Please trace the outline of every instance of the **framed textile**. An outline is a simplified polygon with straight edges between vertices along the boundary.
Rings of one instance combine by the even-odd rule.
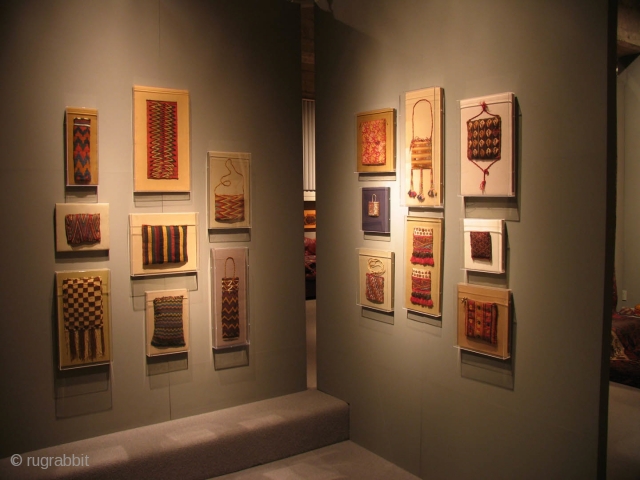
[[[130,276],[178,273],[196,271],[198,264],[198,240],[197,229],[198,213],[156,213],[154,214],[130,214],[129,221],[130,239],[129,243],[130,251]]]
[[[463,220],[464,238],[464,268],[468,270],[480,271],[494,273],[505,273],[505,249],[504,220],[500,219],[474,219],[466,218]]]
[[[394,252],[368,249],[358,249],[359,272],[358,291],[357,302],[359,305],[391,313],[394,309],[394,302],[395,256]]]
[[[208,152],[208,229],[217,229],[251,228],[251,153],[225,152],[213,152]]]
[[[457,294],[457,339],[459,348],[501,359],[508,359],[510,355],[511,307],[511,290],[507,289],[465,284],[459,284]]]
[[[364,173],[383,172],[395,172],[395,130],[396,114],[395,109],[382,109],[356,114],[357,142],[357,152],[356,171]]]
[[[436,317],[441,317],[443,239],[443,218],[407,216],[405,224],[405,305],[408,310]]]
[[[249,344],[248,281],[248,247],[238,247],[236,248],[221,248],[211,249],[212,301],[213,323],[213,349],[219,349]]]
[[[109,204],[103,203],[82,204],[76,203],[58,203],[55,210],[56,228],[56,252],[98,250],[108,250],[110,242],[109,227]]]
[[[60,370],[106,364],[111,361],[110,328],[110,273],[107,269],[81,271],[56,271],[57,321],[58,357]]]
[[[461,120],[461,196],[487,196],[506,197],[515,196],[515,148],[514,107],[515,97],[512,92],[463,100],[460,102]]]
[[[304,210],[304,229],[315,229],[317,225],[316,210]]]
[[[147,357],[185,352],[189,351],[189,297],[187,289],[176,289],[178,290],[151,291],[145,292],[146,342],[146,353]]]
[[[68,107],[65,114],[66,172],[66,186],[70,187],[79,186],[97,186],[99,177],[98,111],[94,109]]]
[[[140,86],[133,86],[134,134],[134,192],[189,192],[191,183],[190,153],[189,98],[189,91]]]
[[[439,87],[431,87],[404,93],[404,102],[405,119],[404,126],[404,158],[402,170],[402,204],[411,207],[439,207],[443,206],[444,197],[443,192],[444,179],[443,164],[443,104],[443,89]]]
[[[390,233],[390,187],[362,187],[362,230],[366,232]]]

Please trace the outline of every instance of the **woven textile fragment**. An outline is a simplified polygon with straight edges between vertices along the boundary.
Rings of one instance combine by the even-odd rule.
[[[230,341],[238,338],[240,334],[239,299],[239,277],[224,277],[222,280],[222,304],[221,308],[222,334],[223,341]]]
[[[100,224],[100,213],[94,214],[69,214],[65,215],[65,230],[68,245],[79,245],[85,243],[97,243],[101,241]]]
[[[65,340],[68,347],[71,360],[92,360],[103,355],[105,348],[103,328],[103,319],[102,280],[100,276],[64,279],[62,283],[63,310],[63,320],[65,335]]]
[[[497,332],[498,308],[496,303],[484,302],[480,302],[466,298],[466,312],[465,319],[466,331],[465,333],[467,337],[484,341],[494,345],[497,344]]]
[[[230,223],[242,221],[244,220],[244,194],[228,195],[215,193],[215,220],[219,222],[226,222]]]
[[[362,147],[362,165],[382,165],[386,164],[386,119],[372,120],[361,123]]]
[[[501,118],[498,114],[489,118],[469,120],[467,123],[468,137],[468,147],[467,156],[469,160],[497,160],[501,158]]]
[[[416,264],[434,266],[433,249],[433,228],[414,227],[413,234],[413,249],[411,259],[410,258],[411,263]]]
[[[380,214],[380,203],[377,199],[376,195],[374,194],[373,193],[371,201],[368,202],[368,216],[371,217],[378,217]]]
[[[143,265],[161,264],[170,263],[183,263],[188,261],[187,250],[187,225],[170,225],[166,226],[142,225]]]
[[[151,343],[154,347],[181,347],[186,345],[184,337],[183,320],[183,296],[166,296],[153,299],[154,313],[154,331]]]
[[[376,303],[384,303],[384,277],[379,274],[367,272],[365,282],[365,289],[366,299],[371,302]]]
[[[434,305],[431,295],[432,285],[431,276],[431,272],[413,268],[412,270],[411,281],[411,294],[410,299],[411,303],[425,307],[432,308]]]
[[[178,102],[147,100],[147,157],[148,161],[147,178],[152,179],[178,179]]]
[[[90,165],[90,120],[86,118],[74,118],[73,123],[73,150],[74,172],[74,180],[76,184],[90,184],[92,179]]]
[[[492,260],[492,251],[491,236],[490,232],[478,232],[472,231],[470,233],[471,255],[472,259],[477,260],[477,259]]]

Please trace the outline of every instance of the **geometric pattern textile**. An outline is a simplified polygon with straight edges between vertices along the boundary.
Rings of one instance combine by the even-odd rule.
[[[183,263],[188,261],[187,252],[187,225],[142,225],[143,265],[174,263]]]
[[[371,302],[376,303],[384,303],[384,276],[378,273],[373,273],[367,272],[366,274],[365,289],[366,299]]]
[[[497,160],[501,158],[501,119],[498,114],[490,118],[471,120],[467,121],[468,139],[467,156],[469,160]]]
[[[386,119],[372,120],[361,123],[362,145],[362,165],[384,165],[386,162]]]
[[[186,345],[184,337],[183,320],[183,296],[166,296],[153,299],[154,309],[154,331],[151,343],[154,347],[180,347]]]
[[[432,309],[434,305],[431,295],[432,282],[431,279],[431,272],[413,268],[411,276],[411,294],[410,299],[411,303],[424,306]]]
[[[221,321],[222,325],[222,335],[223,341],[228,341],[236,339],[240,336],[239,296],[239,277],[235,277],[235,260],[231,257],[225,258],[225,271],[224,276],[221,281],[222,289]],[[227,278],[226,268],[228,260],[232,260],[234,267],[234,271],[233,276]]]
[[[411,263],[416,264],[434,266],[433,251],[433,228],[414,227],[413,236],[413,249],[410,261]]]
[[[497,344],[497,330],[498,308],[496,303],[484,302],[479,302],[474,300],[466,299],[465,324],[465,333],[467,337],[484,341],[494,345]]]
[[[93,214],[69,214],[65,215],[65,230],[68,245],[78,245],[84,243],[97,243],[101,241],[100,224],[100,213]]]
[[[101,356],[104,351],[103,320],[102,280],[99,275],[94,277],[68,278],[63,280],[62,285],[63,307],[63,321],[67,344],[69,348],[71,359],[93,359],[97,356]]]
[[[492,260],[492,251],[491,236],[490,232],[480,232],[472,231],[470,233],[471,255],[472,259],[479,259]]]
[[[178,102],[147,100],[147,179],[178,179]]]
[[[215,193],[215,220],[219,222],[238,222],[244,220],[244,194],[231,195],[219,194]]]
[[[73,150],[74,172],[74,180],[76,184],[87,184],[91,183],[90,156],[90,120],[86,118],[74,118],[73,123]]]

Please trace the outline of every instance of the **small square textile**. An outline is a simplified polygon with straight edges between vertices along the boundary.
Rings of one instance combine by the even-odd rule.
[[[100,214],[79,213],[81,214],[69,214],[65,215],[65,231],[68,245],[79,245],[85,243],[97,243],[101,241],[100,222]]]
[[[362,165],[386,165],[386,120],[384,119],[366,121],[361,124],[362,146]]]
[[[473,231],[470,232],[471,254],[472,259],[476,260],[477,259],[492,260],[492,251],[491,236],[490,232],[477,232]]]

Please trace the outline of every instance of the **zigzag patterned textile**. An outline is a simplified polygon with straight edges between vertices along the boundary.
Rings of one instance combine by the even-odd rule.
[[[416,264],[434,266],[433,249],[433,229],[428,229],[421,227],[414,227],[413,236],[413,249],[411,259],[410,258],[411,263]]]
[[[184,337],[183,320],[183,296],[166,296],[153,299],[154,311],[154,331],[151,343],[154,347],[180,347],[186,345]]]
[[[225,195],[215,193],[215,220],[219,222],[226,222],[230,223],[242,221],[244,220],[244,194],[232,195]]]
[[[368,301],[375,303],[384,303],[384,277],[379,274],[367,272],[366,274],[365,289],[365,294]]]
[[[467,299],[466,302],[465,322],[466,328],[466,336],[472,338],[484,341],[494,345],[497,344],[497,331],[498,309],[496,303],[483,302]]]
[[[65,227],[67,242],[70,245],[79,245],[85,243],[97,243],[101,241],[100,224],[100,213],[95,214],[69,214],[65,215]]]
[[[78,359],[84,360],[93,359],[103,355],[104,349],[102,287],[102,280],[100,276],[64,279],[62,283],[63,309],[63,319],[66,341],[72,361]]]
[[[90,165],[90,120],[86,118],[74,118],[73,123],[73,150],[74,172],[74,182],[77,184],[90,184],[92,179]]]
[[[177,102],[147,100],[147,140],[148,152],[147,157],[148,161],[147,178],[152,179],[178,179],[178,127]]]
[[[386,120],[384,119],[365,121],[361,124],[362,146],[362,165],[384,165],[386,162]]]
[[[411,282],[412,283],[410,301],[414,304],[430,308],[434,306],[431,295],[432,284],[430,272],[417,269],[412,269]]]
[[[188,261],[187,250],[187,225],[161,225],[157,226],[151,225],[142,225],[143,265],[161,264],[170,263],[183,263]]]
[[[222,280],[222,304],[221,308],[222,334],[223,341],[230,341],[238,338],[240,334],[239,301],[239,277],[224,277]]]
[[[468,137],[468,147],[467,156],[469,160],[497,160],[501,158],[501,119],[499,115],[495,115],[489,118],[467,121]]]

